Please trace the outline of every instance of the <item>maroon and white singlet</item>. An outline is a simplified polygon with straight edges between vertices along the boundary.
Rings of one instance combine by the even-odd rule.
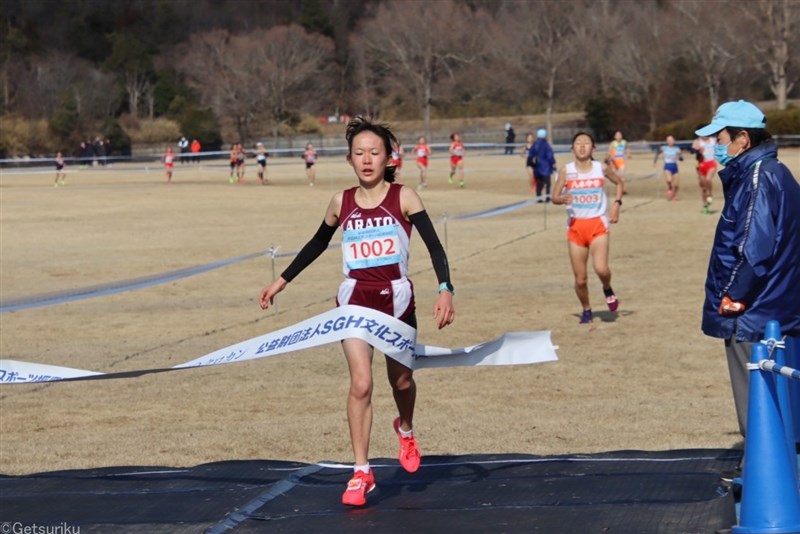
[[[338,289],[337,305],[353,304],[368,307],[401,319],[408,317],[415,310],[413,286],[407,277],[410,239],[412,224],[404,219],[400,204],[400,191],[403,186],[399,184],[390,184],[389,192],[379,206],[369,209],[358,206],[355,199],[356,187],[344,191],[339,224],[343,232],[342,246],[343,268],[345,279]]]

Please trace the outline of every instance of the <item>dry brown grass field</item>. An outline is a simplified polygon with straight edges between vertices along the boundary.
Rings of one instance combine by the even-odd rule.
[[[418,237],[412,240],[411,272],[416,287],[421,343],[459,347],[491,339],[506,331],[550,330],[560,361],[528,366],[434,369],[417,372],[418,402],[415,424],[424,454],[513,453],[554,454],[636,449],[651,450],[740,446],[721,340],[705,337],[699,330],[705,269],[722,198],[717,178],[714,214],[703,215],[692,161],[683,162],[681,200],[667,203],[651,154],[637,153],[628,168],[629,192],[611,238],[612,283],[622,303],[617,314],[605,312],[597,277],[590,278],[591,299],[598,316],[592,326],[581,325],[567,254],[563,208],[539,204],[485,219],[448,221],[445,238],[456,290],[456,323],[438,332],[430,316],[437,286],[424,245]],[[141,164],[72,171],[65,187],[53,188],[51,174],[0,174],[0,299],[6,300],[158,274],[268,249],[298,250],[317,228],[332,193],[357,183],[344,158],[322,158],[317,167],[317,187],[308,187],[300,159],[270,161],[268,186],[256,185],[253,164],[245,185],[229,185],[225,165],[177,166],[173,185],[166,185],[159,165],[144,173]],[[118,465],[185,466],[226,459],[273,459],[351,462],[345,411],[348,374],[339,346],[331,345],[268,359],[125,379],[31,385],[0,385],[0,473],[12,474]],[[327,251],[279,296],[277,310],[261,311],[256,300],[260,289],[273,278],[271,258],[264,256],[162,285],[101,297],[0,314],[0,355],[6,358],[108,372],[171,366],[331,309],[341,274],[340,252]],[[482,211],[530,198],[521,157],[467,154],[465,190],[447,184],[447,160],[441,154],[431,162],[430,185],[421,195],[433,219]],[[371,458],[394,457],[397,444],[390,425],[395,414],[381,356],[376,358]],[[783,151],[782,158],[797,174],[800,152]],[[417,184],[413,160],[406,161],[402,182]],[[275,266],[279,274],[290,259],[278,258]],[[444,243],[445,224],[436,225]]]

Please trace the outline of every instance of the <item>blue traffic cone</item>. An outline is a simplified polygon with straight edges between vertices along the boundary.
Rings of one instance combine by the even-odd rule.
[[[790,455],[787,449],[781,417],[779,411],[774,379],[758,368],[750,370],[748,413],[743,473],[742,494],[739,525],[733,527],[732,532],[736,534],[789,533],[800,533],[800,494],[793,472],[794,454]],[[757,342],[752,348],[751,363],[756,364],[768,357],[767,347]]]

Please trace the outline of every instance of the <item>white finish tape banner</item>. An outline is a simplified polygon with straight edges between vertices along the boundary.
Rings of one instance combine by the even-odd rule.
[[[175,367],[106,373],[6,359],[0,359],[0,384],[40,383],[44,382],[134,377],[147,374],[232,363],[268,357],[306,349],[351,338],[362,339],[381,352],[412,369],[435,367],[530,364],[558,360],[557,355],[551,341],[549,331],[507,333],[491,341],[463,348],[453,349],[416,344],[416,330],[398,319],[374,310],[360,306],[346,305],[326,312],[285,328],[226,347]]]

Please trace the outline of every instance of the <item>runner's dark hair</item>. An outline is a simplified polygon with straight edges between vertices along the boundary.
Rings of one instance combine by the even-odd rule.
[[[392,148],[395,143],[399,144],[395,136],[388,125],[375,123],[362,116],[356,116],[348,122],[345,135],[348,145],[348,155],[352,153],[352,149],[353,139],[359,134],[367,131],[375,134],[383,140],[385,147],[387,158],[392,152]],[[390,183],[395,181],[396,166],[387,166],[384,175],[384,180]]]

